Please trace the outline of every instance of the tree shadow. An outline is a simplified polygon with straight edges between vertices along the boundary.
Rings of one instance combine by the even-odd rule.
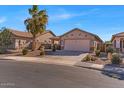
[[[106,64],[103,69],[101,73],[107,76],[119,79],[120,80],[124,80],[124,67],[123,69],[124,65],[120,65],[110,64]]]
[[[54,52],[52,51],[46,51],[46,55],[50,55],[59,56],[78,56],[83,53],[86,53],[82,51],[68,51],[62,50],[58,50]]]

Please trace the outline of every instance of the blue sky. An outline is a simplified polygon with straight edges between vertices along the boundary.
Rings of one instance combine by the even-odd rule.
[[[113,34],[120,32],[124,32],[124,6],[89,6],[83,5],[81,6],[77,5],[72,6],[70,5],[66,6],[62,5],[54,6],[55,5],[49,6],[41,6],[43,5],[39,6],[39,9],[46,9],[49,17],[49,21],[47,27],[47,29],[49,29],[53,31],[56,35],[60,35],[74,28],[79,28],[98,35],[105,41],[108,40],[110,40],[112,35]],[[0,27],[5,27],[19,30],[23,31],[27,30],[25,29],[24,20],[29,17],[31,16],[28,13],[28,9],[32,7],[33,6],[25,5],[16,6],[12,5],[8,6],[1,5],[0,8]]]

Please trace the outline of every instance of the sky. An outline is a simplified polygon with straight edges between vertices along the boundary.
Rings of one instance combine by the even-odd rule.
[[[56,5],[58,6],[52,5],[40,5],[39,8],[39,10],[47,9],[46,10],[49,17],[48,20],[47,29],[48,29],[54,32],[57,36],[63,34],[66,32],[70,31],[70,30],[75,28],[79,28],[88,32],[90,32],[98,35],[102,40],[106,41],[110,40],[112,35],[120,32],[124,32],[124,6],[100,6],[94,5],[90,6],[84,5]],[[24,20],[31,17],[28,12],[28,9],[32,7],[33,6],[27,5],[16,5],[18,6],[13,5],[9,5],[5,6],[6,5],[1,5],[0,8],[0,28],[3,27],[9,28],[22,31],[26,31],[26,28],[24,24]]]

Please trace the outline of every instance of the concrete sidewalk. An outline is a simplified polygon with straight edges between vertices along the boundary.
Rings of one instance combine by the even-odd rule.
[[[76,63],[75,66],[80,67],[86,68],[99,70],[103,70],[104,69],[104,65],[101,65],[92,63],[88,63],[79,61],[79,62]]]
[[[48,55],[41,57],[30,57],[16,56],[12,56],[2,55],[0,56],[0,60],[13,60],[17,62],[22,62],[20,61],[27,62],[41,63],[50,64],[63,65],[68,66],[72,66],[82,59],[84,57],[88,54],[87,53],[83,53],[85,54],[82,54],[78,56],[46,56]]]
[[[103,65],[91,63],[79,62],[78,61],[75,65],[75,66],[80,67],[91,69],[98,70],[102,71],[102,73],[112,77],[115,77],[119,79],[124,79],[124,67],[121,67],[117,65],[109,64]]]

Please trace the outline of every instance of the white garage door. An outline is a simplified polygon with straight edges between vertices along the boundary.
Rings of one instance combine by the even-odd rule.
[[[65,40],[65,43],[64,50],[79,51],[81,51],[88,52],[90,49],[90,44],[89,40]]]

